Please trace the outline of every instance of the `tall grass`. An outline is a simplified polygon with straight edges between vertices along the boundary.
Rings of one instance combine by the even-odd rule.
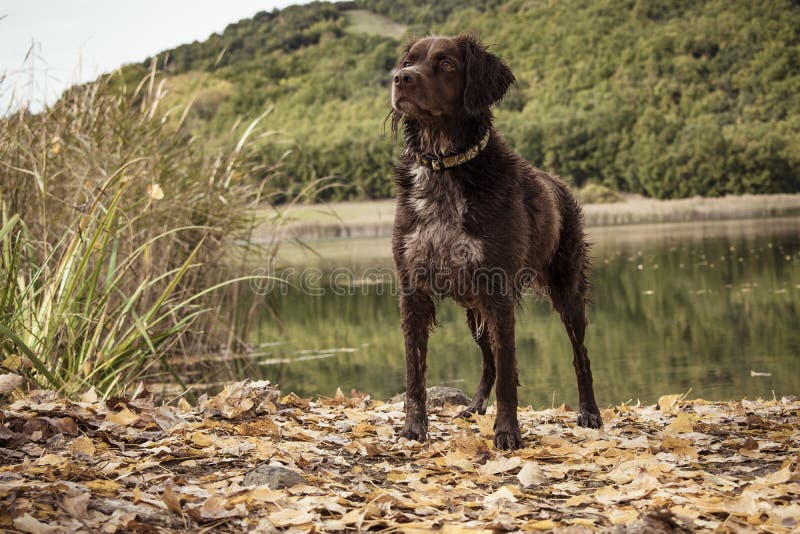
[[[236,350],[244,335],[231,324],[242,266],[253,263],[246,256],[260,252],[248,246],[254,223],[252,209],[264,200],[274,168],[258,162],[249,151],[248,138],[258,134],[258,120],[236,126],[218,152],[208,154],[183,123],[189,108],[164,109],[164,85],[154,67],[145,79],[133,87],[113,75],[71,89],[52,107],[36,115],[23,110],[0,120],[0,336],[0,360],[13,354],[30,361],[29,378],[37,384],[73,393],[92,385],[105,394],[123,391],[139,378],[168,371],[180,382],[180,373],[168,363],[175,353]]]

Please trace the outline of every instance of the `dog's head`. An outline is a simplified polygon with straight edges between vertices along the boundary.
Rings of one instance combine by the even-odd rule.
[[[469,34],[462,34],[455,37],[429,37],[411,41],[407,47],[393,75],[391,105],[396,114],[424,123],[444,121],[451,119],[478,115],[488,110],[492,104],[502,99],[514,79],[512,72],[502,59],[489,52],[476,36]]]

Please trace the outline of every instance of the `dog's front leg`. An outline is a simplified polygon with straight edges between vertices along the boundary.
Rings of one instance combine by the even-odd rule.
[[[422,442],[426,440],[428,427],[428,421],[426,411],[426,380],[425,376],[429,334],[435,321],[435,307],[431,296],[418,290],[411,290],[401,295],[401,316],[403,332],[405,340],[406,364],[406,380],[405,423],[400,436]]]
[[[495,431],[494,442],[495,447],[502,450],[517,449],[523,445],[517,417],[517,388],[519,384],[515,352],[514,315],[514,302],[502,302],[493,306],[489,316],[488,324],[490,339],[495,357],[497,414],[494,427]]]

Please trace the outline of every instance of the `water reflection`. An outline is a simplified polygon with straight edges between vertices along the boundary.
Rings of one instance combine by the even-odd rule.
[[[602,405],[631,401],[653,402],[662,394],[692,390],[692,396],[714,399],[800,394],[800,377],[795,364],[800,348],[800,218],[767,220],[596,228],[590,230],[594,259],[593,296],[587,345],[593,368],[598,402]],[[302,247],[284,249],[281,267],[318,268],[317,295],[293,288],[264,295],[278,315],[264,315],[250,342],[262,347],[256,356],[239,362],[241,376],[269,378],[284,390],[304,394],[333,394],[337,387],[366,391],[378,398],[387,398],[404,388],[404,356],[396,296],[379,283],[356,283],[350,291],[330,291],[330,271],[343,266],[356,272],[391,267],[388,240],[349,240],[313,243],[314,255]],[[559,320],[546,301],[528,298],[517,320],[517,351],[520,368],[520,402],[540,407],[563,403],[576,404],[577,396],[569,343]],[[472,394],[480,374],[480,353],[468,333],[462,309],[447,300],[438,307],[439,328],[430,339],[428,385],[455,385]]]

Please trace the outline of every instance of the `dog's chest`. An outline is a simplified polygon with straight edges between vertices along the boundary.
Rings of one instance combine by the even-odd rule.
[[[412,183],[408,193],[408,204],[413,213],[414,223],[409,231],[403,237],[404,258],[409,266],[417,270],[433,271],[437,276],[457,275],[459,271],[474,269],[483,260],[483,244],[479,238],[469,233],[465,228],[465,220],[469,207],[460,184],[448,176],[443,176],[420,165],[416,165],[411,168]]]

